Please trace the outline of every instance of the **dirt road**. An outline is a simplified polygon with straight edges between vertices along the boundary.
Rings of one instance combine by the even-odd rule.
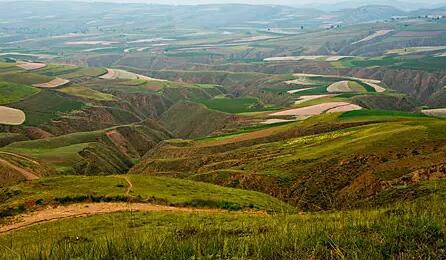
[[[54,208],[49,208],[28,214],[21,215],[16,218],[12,224],[8,224],[0,227],[0,234],[4,234],[16,230],[43,223],[64,219],[89,216],[116,212],[139,211],[147,212],[151,211],[174,212],[219,213],[227,213],[228,211],[217,209],[207,209],[185,208],[165,206],[141,203],[87,203],[85,204],[75,204],[67,206],[62,206]],[[262,212],[247,212],[250,214],[265,214]],[[239,212],[238,214],[245,214],[246,212]]]

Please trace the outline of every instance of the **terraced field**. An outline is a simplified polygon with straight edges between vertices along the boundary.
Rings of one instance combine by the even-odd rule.
[[[324,9],[290,7],[274,1],[273,5],[219,4],[175,5],[80,2],[0,2],[0,259],[445,259],[446,120],[445,8],[422,2],[409,4],[391,3],[387,6],[361,3],[324,3]]]

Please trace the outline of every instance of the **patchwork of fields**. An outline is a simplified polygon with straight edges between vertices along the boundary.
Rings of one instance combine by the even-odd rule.
[[[0,2],[0,258],[11,259],[383,259],[446,259],[445,197],[446,193],[446,8],[405,10],[383,5],[350,6],[333,12],[328,3],[324,10],[273,5],[238,4],[182,5],[64,2]]]

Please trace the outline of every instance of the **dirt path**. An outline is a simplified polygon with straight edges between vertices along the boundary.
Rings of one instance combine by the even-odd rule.
[[[0,164],[2,164],[18,172],[26,178],[26,180],[33,180],[41,178],[36,174],[28,170],[26,170],[17,166],[16,166],[9,162],[5,160],[1,159],[0,160]]]
[[[130,180],[127,176],[120,176],[117,178],[121,178],[125,180],[128,184],[128,186],[126,190],[125,195],[129,195],[129,194],[131,191],[133,187],[133,185]]]
[[[228,211],[217,209],[206,209],[184,208],[173,207],[139,203],[89,203],[85,204],[76,204],[47,209],[20,216],[16,218],[14,223],[6,225],[0,227],[0,234],[8,233],[20,229],[35,225],[53,221],[71,218],[83,217],[101,214],[112,213],[116,212],[137,211],[149,212],[151,211],[174,212],[219,213],[227,213]],[[248,212],[249,214],[265,214],[262,212]],[[237,214],[246,214],[246,212],[240,212]]]

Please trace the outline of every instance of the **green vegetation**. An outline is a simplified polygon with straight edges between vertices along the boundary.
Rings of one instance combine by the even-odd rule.
[[[60,259],[76,257],[93,259],[102,258],[140,258],[151,259],[170,258],[174,259],[207,258],[247,258],[251,259],[312,258],[322,259],[339,258],[353,259],[410,258],[445,258],[445,219],[446,205],[443,199],[436,197],[427,200],[375,210],[358,210],[352,211],[269,216],[242,214],[207,213],[144,212],[118,213],[65,220],[43,224],[16,231],[0,237],[1,253],[8,258],[24,257],[39,258],[56,258]]]
[[[235,187],[244,187],[243,183],[249,180],[253,182],[248,188],[272,194],[302,209],[326,209],[350,207],[372,197],[376,190],[385,189],[384,180],[400,183],[400,178],[409,177],[417,170],[429,171],[434,158],[440,158],[442,153],[437,147],[446,142],[446,137],[441,130],[445,125],[445,121],[403,112],[371,111],[366,110],[349,112],[342,114],[328,114],[302,121],[246,133],[237,133],[223,138],[205,139],[205,142],[190,142],[178,145],[170,143],[157,147],[149,157],[132,169],[132,173],[165,175],[172,174],[181,177]],[[370,183],[377,185],[364,186],[360,183]],[[439,159],[435,164],[445,163],[443,159]],[[433,159],[426,160],[426,155]],[[304,179],[306,184],[300,184]]]
[[[84,98],[102,101],[109,101],[115,99],[112,95],[99,92],[86,87],[78,86],[69,86],[71,87],[66,87],[59,90],[61,92],[71,95],[79,97]]]
[[[258,98],[252,97],[234,98],[226,97],[221,97],[217,96],[212,99],[198,99],[193,101],[206,105],[210,109],[216,110],[228,113],[234,113],[232,114],[242,113],[264,111],[275,109],[272,107],[266,107],[259,102]]]
[[[54,79],[53,77],[49,77],[47,76],[29,72],[20,72],[18,73],[0,73],[0,80],[3,81],[19,84],[29,85],[45,83],[50,81]]]
[[[17,102],[22,100],[39,92],[40,90],[36,88],[30,86],[11,83],[5,82],[0,82],[0,105],[3,104],[7,104]]]
[[[39,71],[40,74],[49,76],[54,77],[60,77],[66,79],[85,79],[98,77],[106,73],[106,69],[102,68],[93,68],[79,67],[64,65],[48,65],[47,67]]]
[[[294,208],[284,203],[263,193],[223,187],[210,184],[172,178],[135,175],[103,176],[68,176],[46,177],[35,181],[17,184],[0,190],[0,208],[4,214],[17,212],[17,206],[27,202],[28,206],[27,210],[31,210],[35,207],[44,204],[60,204],[82,202],[112,201],[117,198],[122,201],[144,202],[181,207],[210,208],[224,208],[236,210],[247,209],[253,209],[277,212],[292,212]],[[131,188],[126,180],[133,184]],[[42,200],[44,203],[35,203]]]
[[[34,126],[38,126],[44,124],[61,116],[62,113],[67,113],[76,110],[78,110],[84,107],[83,103],[69,98],[55,91],[49,90],[42,90],[41,92],[26,99],[20,102],[12,104],[11,106],[22,110],[26,113],[27,117],[25,123],[27,125]]]
[[[395,111],[375,110],[356,110],[358,111],[354,111],[346,112],[339,116],[339,119],[343,119],[347,120],[351,119],[366,120],[373,120],[377,119],[384,120],[396,120],[400,118],[427,118],[427,116],[423,114],[419,114],[406,112]]]
[[[387,56],[368,58],[349,58],[338,61],[333,65],[336,67],[348,68],[361,67],[384,67],[400,69],[410,69],[421,70],[431,72],[435,72],[439,71],[446,70],[445,59],[444,57],[406,57],[391,55]]]

